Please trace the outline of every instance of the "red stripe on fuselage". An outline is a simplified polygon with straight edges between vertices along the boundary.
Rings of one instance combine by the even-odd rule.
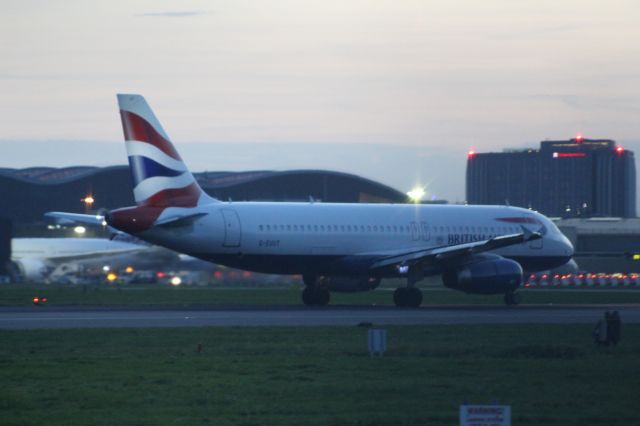
[[[134,140],[148,143],[156,147],[169,156],[179,161],[183,161],[171,143],[164,138],[161,134],[157,132],[153,126],[144,119],[138,115],[129,111],[122,110],[120,111],[125,140]]]
[[[142,232],[151,228],[153,224],[164,210],[165,208],[141,206],[136,207],[130,207],[118,209],[110,212],[106,215],[106,220],[109,225],[121,231],[131,234],[136,234]]]
[[[196,206],[201,195],[201,191],[198,185],[195,182],[185,187],[174,189],[167,189],[160,191],[138,204],[142,206],[157,207],[194,207]]]
[[[541,224],[540,221],[534,218],[530,217],[507,217],[503,218],[497,218],[494,220],[511,223],[522,223],[537,224]]]

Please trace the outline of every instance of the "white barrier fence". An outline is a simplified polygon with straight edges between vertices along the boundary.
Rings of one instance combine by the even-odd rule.
[[[526,288],[570,288],[574,287],[587,288],[640,288],[640,274],[634,273],[630,274],[614,273],[616,274],[596,273],[579,273],[577,274],[532,274],[525,277],[523,285]]]

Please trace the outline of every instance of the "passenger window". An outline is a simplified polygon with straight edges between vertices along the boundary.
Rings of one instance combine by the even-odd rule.
[[[270,231],[270,225],[266,225],[266,230],[269,231]]]
[[[259,225],[259,231],[263,231],[263,225]]]

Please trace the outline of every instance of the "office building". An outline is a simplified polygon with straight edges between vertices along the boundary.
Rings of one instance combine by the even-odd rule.
[[[506,204],[534,209],[550,217],[623,217],[628,218],[636,216],[636,185],[634,153],[607,139],[586,139],[580,136],[568,140],[542,141],[539,149],[509,150],[499,153],[476,153],[471,151],[468,155],[466,181],[467,200],[468,204]]]

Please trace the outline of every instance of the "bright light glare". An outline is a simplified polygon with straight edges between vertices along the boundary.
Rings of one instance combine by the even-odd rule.
[[[77,226],[74,228],[74,232],[81,235],[85,233],[86,232],[86,228],[83,226]]]
[[[110,272],[106,277],[109,282],[113,282],[118,278],[116,274],[112,272]]]
[[[182,279],[178,276],[174,276],[170,281],[171,285],[175,286],[179,286],[182,282]]]
[[[416,202],[420,202],[425,195],[426,193],[423,187],[416,187],[409,191],[407,194],[411,200],[411,201]]]

